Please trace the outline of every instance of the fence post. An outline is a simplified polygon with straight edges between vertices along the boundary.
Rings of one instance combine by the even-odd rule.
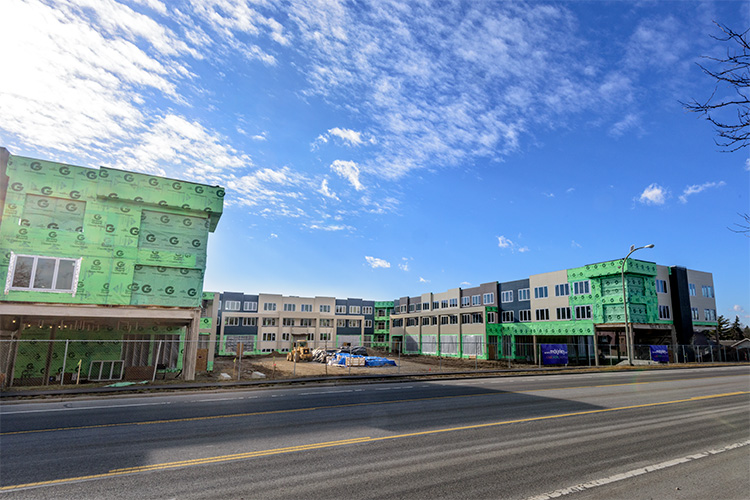
[[[64,383],[64,378],[66,363],[69,344],[69,339],[66,339],[65,348],[62,367],[61,374],[61,380],[60,385],[62,386]]]
[[[715,362],[714,357],[713,351],[713,347],[711,345],[710,353],[711,351],[711,361],[712,363]]]
[[[164,341],[159,341],[159,344],[157,348],[157,353],[156,353],[154,370],[152,376],[152,383],[153,381],[154,383],[157,370],[158,369],[159,359],[161,352],[162,342]]]

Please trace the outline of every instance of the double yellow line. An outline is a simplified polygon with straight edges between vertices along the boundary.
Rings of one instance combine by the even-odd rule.
[[[750,390],[710,395],[684,399],[585,411],[501,421],[488,423],[431,430],[373,438],[365,437],[264,450],[235,454],[201,458],[112,470],[106,473],[7,486],[0,487],[0,491],[9,491],[28,488],[57,485],[88,480],[98,479],[185,467],[229,462],[266,456],[359,444],[452,432],[492,427],[505,425],[603,413],[684,403],[750,394]]]

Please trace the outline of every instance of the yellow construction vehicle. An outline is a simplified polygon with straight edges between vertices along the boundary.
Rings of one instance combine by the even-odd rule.
[[[299,341],[294,343],[294,347],[287,355],[287,361],[292,361],[296,362],[305,361],[312,361],[312,354],[309,347],[305,341]]]

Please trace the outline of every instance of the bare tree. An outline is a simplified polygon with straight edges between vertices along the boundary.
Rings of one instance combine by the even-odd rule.
[[[715,23],[724,35],[711,37],[718,41],[730,43],[726,56],[722,58],[703,56],[707,61],[712,61],[711,66],[717,68],[711,69],[705,65],[698,63],[702,71],[716,81],[715,89],[706,101],[693,100],[687,103],[682,103],[687,110],[704,115],[708,121],[714,125],[719,139],[714,141],[726,152],[733,152],[750,145],[750,47],[747,36],[750,30],[739,33],[724,25]],[[720,87],[728,86],[735,92],[726,97],[715,99]],[[736,111],[736,119],[731,119],[729,114],[724,115],[723,111]]]
[[[750,214],[746,213],[744,214],[737,214],[743,219],[743,223],[734,223],[735,228],[729,227],[732,232],[743,234],[748,237],[750,237]]]

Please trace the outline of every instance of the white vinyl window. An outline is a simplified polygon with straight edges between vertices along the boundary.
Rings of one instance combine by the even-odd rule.
[[[492,304],[494,303],[494,293],[490,292],[491,293],[485,293],[483,296],[483,301],[485,305]],[[512,290],[511,292],[511,297],[512,295]],[[512,297],[511,300],[512,302]]]
[[[226,317],[224,322],[226,326],[239,326],[240,320],[238,317]]]
[[[699,309],[695,307],[692,307],[691,310],[692,319],[695,320],[699,320]]]
[[[544,308],[546,309],[536,309],[535,311],[536,321],[548,321],[549,319],[549,309]]]
[[[562,283],[564,284],[559,284],[555,285],[555,295],[558,296],[566,296],[570,295],[570,287],[568,283]]]
[[[458,305],[458,299],[456,298],[453,298],[449,299],[449,306],[452,307],[457,307]]]
[[[276,303],[264,303],[264,311],[276,311],[277,305]]]
[[[522,322],[530,322],[531,320],[531,312],[530,308],[525,310],[520,310],[519,313],[519,321]]]
[[[472,299],[468,296],[463,296],[461,299],[461,303],[462,307],[465,307],[470,305],[470,300]]]
[[[548,296],[548,290],[547,286],[541,286],[539,287],[535,287],[534,289],[534,293],[535,299],[547,298]]]
[[[344,305],[336,305],[336,311],[335,309],[336,314],[346,314],[346,306]]]
[[[716,311],[713,309],[704,309],[704,315],[705,321],[716,321]]]
[[[370,315],[373,314],[373,307],[371,306],[363,306],[362,309],[362,314],[366,315]]]
[[[571,319],[571,311],[570,307],[557,307],[556,310],[557,320],[567,320]]]
[[[585,280],[583,281],[578,281],[573,283],[573,291],[574,295],[590,294],[590,280]]]
[[[349,314],[360,314],[361,308],[360,306],[350,306],[349,309]]]
[[[667,293],[667,285],[665,280],[656,279],[655,281],[656,285],[656,291],[659,293]]]
[[[592,310],[591,305],[582,305],[575,307],[575,313],[576,319],[592,319]]]
[[[242,319],[242,326],[256,326],[257,324],[257,318],[253,317],[245,317],[243,318]]]
[[[713,286],[702,286],[702,293],[703,297],[710,298],[714,298],[714,291]]]
[[[296,304],[290,303],[285,303],[283,306],[283,310],[286,312],[294,312],[296,309]]]
[[[665,305],[659,305],[658,308],[659,319],[666,320],[667,320],[671,319],[670,310],[669,306]]]
[[[514,311],[503,311],[501,315],[503,324],[504,323],[510,323],[514,322]]]
[[[493,312],[488,312],[487,315],[487,323],[497,323],[497,313]]]
[[[530,300],[530,290],[529,288],[525,288],[523,289],[519,289],[518,292],[518,299],[519,301]]]
[[[243,310],[246,311],[254,312],[258,310],[258,304],[257,302],[245,301],[243,305]]]
[[[8,277],[5,289],[6,294],[9,290],[19,290],[53,292],[75,294],[77,287],[81,259],[70,259],[54,257],[23,255],[11,254]]]
[[[692,296],[696,296],[696,285],[692,283],[690,283],[689,286],[689,295]]]
[[[373,320],[369,319],[365,319],[367,320],[364,320],[364,327],[367,328],[372,328],[373,324]]]
[[[301,312],[312,312],[313,310],[313,305],[311,304],[301,304],[301,309],[300,307]]]
[[[240,309],[240,301],[226,300],[225,303],[225,310],[230,311],[239,311]]]
[[[330,313],[331,307],[330,309],[330,305],[320,305],[320,312],[323,313]]]
[[[513,302],[513,295],[514,295],[512,290],[508,291],[505,291],[501,292],[501,301],[502,303],[506,303]]]
[[[481,305],[481,296],[479,295],[473,295],[472,298],[472,305],[475,306]]]

